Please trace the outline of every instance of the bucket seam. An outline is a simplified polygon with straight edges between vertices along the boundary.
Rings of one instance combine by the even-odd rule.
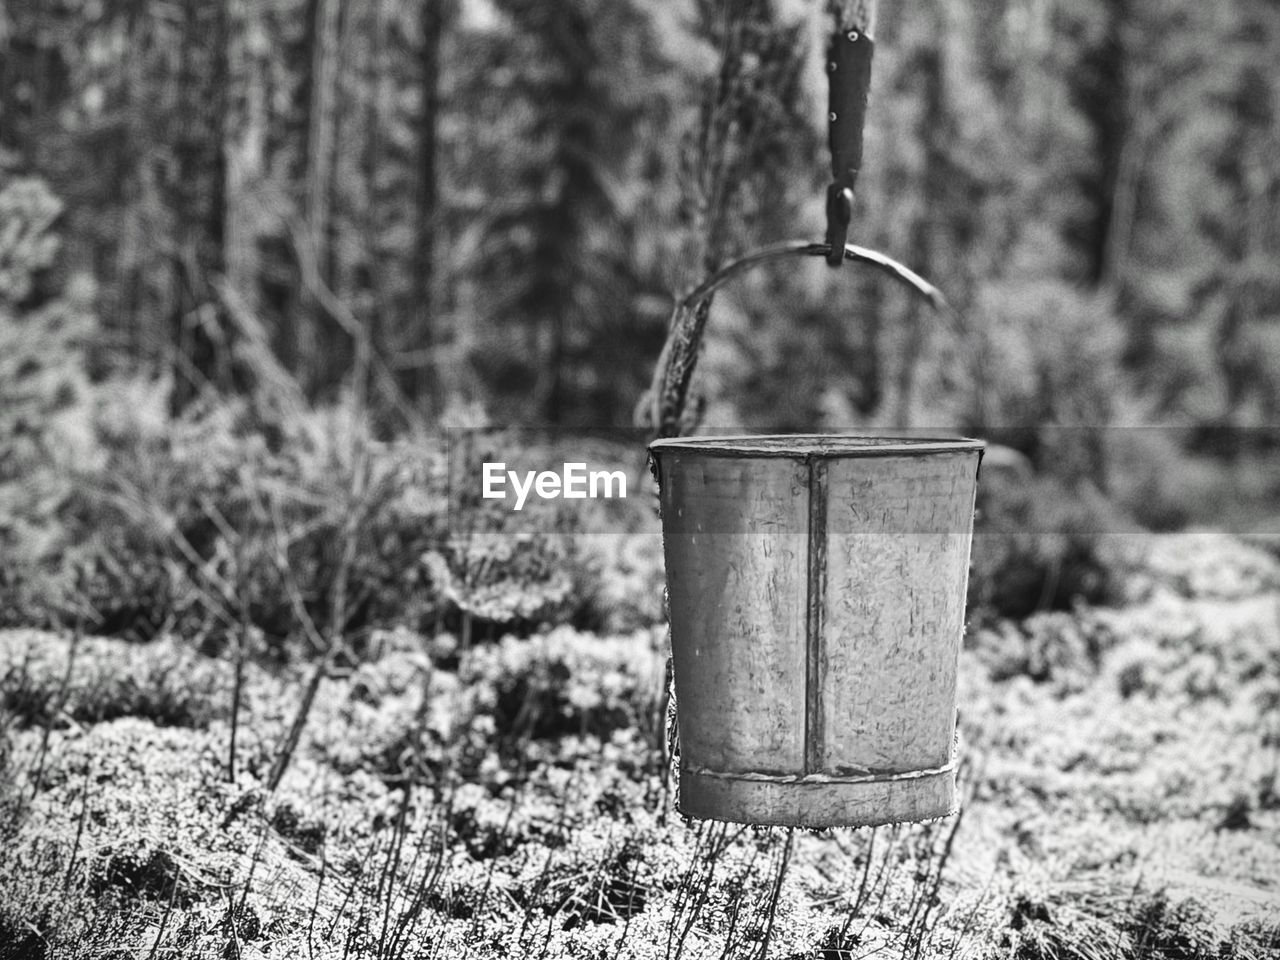
[[[845,776],[817,773],[803,775],[771,774],[755,772],[725,772],[687,765],[683,766],[683,772],[692,775],[717,779],[785,784],[819,783],[826,784],[859,784],[904,781],[940,776],[956,772],[958,768],[958,756],[953,755],[947,764],[940,767],[894,773],[882,773]]]
[[[822,665],[826,584],[827,506],[827,466],[824,459],[811,457],[807,459],[808,477],[808,550],[805,699],[804,775],[817,774],[823,766],[824,724],[821,693],[822,685]]]

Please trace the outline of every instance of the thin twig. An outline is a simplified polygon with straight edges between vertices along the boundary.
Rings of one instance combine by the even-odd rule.
[[[228,747],[227,782],[235,782],[237,740],[242,699],[244,676],[245,653],[251,629],[247,585],[245,581],[245,562],[243,537],[236,540],[236,578],[238,586],[237,593],[240,610],[240,627],[235,633],[234,667],[231,712]]]
[[[173,912],[180,880],[180,874],[175,871],[172,886],[165,910],[162,914],[155,938],[148,954],[147,960],[154,960],[169,920]]]
[[[794,838],[794,828],[788,828],[784,849],[767,905],[767,912],[768,920],[759,955],[759,960],[766,960],[773,933],[777,909],[783,883],[792,853]]]
[[[63,891],[69,890],[81,844],[88,810],[88,789],[90,774],[95,762],[93,757],[88,757],[86,762],[81,790],[82,794],[80,811],[78,819],[76,832],[63,881]]]
[[[67,661],[61,677],[55,699],[55,706],[44,720],[35,771],[32,778],[33,784],[33,798],[38,795],[42,787],[44,768],[52,726],[54,718],[62,714],[69,694],[70,681],[76,657],[82,637],[82,622],[78,620],[69,645]]]

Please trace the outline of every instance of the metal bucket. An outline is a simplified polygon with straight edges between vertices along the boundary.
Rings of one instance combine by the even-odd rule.
[[[699,818],[816,828],[924,820],[956,812],[956,678],[961,638],[981,441],[825,436],[662,439],[650,445],[659,481],[679,732],[681,812]]]

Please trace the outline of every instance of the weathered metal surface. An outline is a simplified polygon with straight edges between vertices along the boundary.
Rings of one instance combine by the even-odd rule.
[[[815,777],[793,779],[781,778],[731,778],[693,769],[682,762],[680,777],[680,810],[688,816],[736,822],[821,829],[843,826],[870,826],[900,822],[918,822],[948,815],[958,811],[954,766],[907,779],[880,778],[860,781]]]
[[[973,451],[906,458],[833,459],[828,467],[827,581],[821,693],[826,719],[822,749],[823,769],[833,773],[898,772],[942,766],[949,759],[954,735],[956,674],[962,632],[978,458]]]
[[[827,437],[747,437],[657,441],[652,446],[660,483],[681,752],[681,809],[690,815],[737,821],[819,827],[928,819],[954,810],[955,684],[961,636],[977,468],[982,446],[976,441]]]
[[[674,451],[659,456],[671,623],[684,642],[672,644],[682,752],[699,765],[722,772],[770,772],[784,775],[800,769],[804,763],[806,652],[807,465],[786,458],[717,460]]]

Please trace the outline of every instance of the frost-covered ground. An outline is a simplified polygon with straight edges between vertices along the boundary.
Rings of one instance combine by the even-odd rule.
[[[818,835],[684,822],[672,812],[664,778],[661,631],[606,638],[567,630],[460,650],[452,638],[384,634],[379,658],[351,673],[323,680],[297,747],[275,791],[266,788],[308,675],[246,665],[232,753],[233,664],[199,657],[176,638],[140,644],[21,631],[0,634],[5,732],[0,760],[0,956],[741,957],[1212,957],[1280,956],[1280,560],[1227,536],[1201,534],[1136,540],[1124,604],[987,625],[972,631],[961,666],[965,809],[959,821]]]

